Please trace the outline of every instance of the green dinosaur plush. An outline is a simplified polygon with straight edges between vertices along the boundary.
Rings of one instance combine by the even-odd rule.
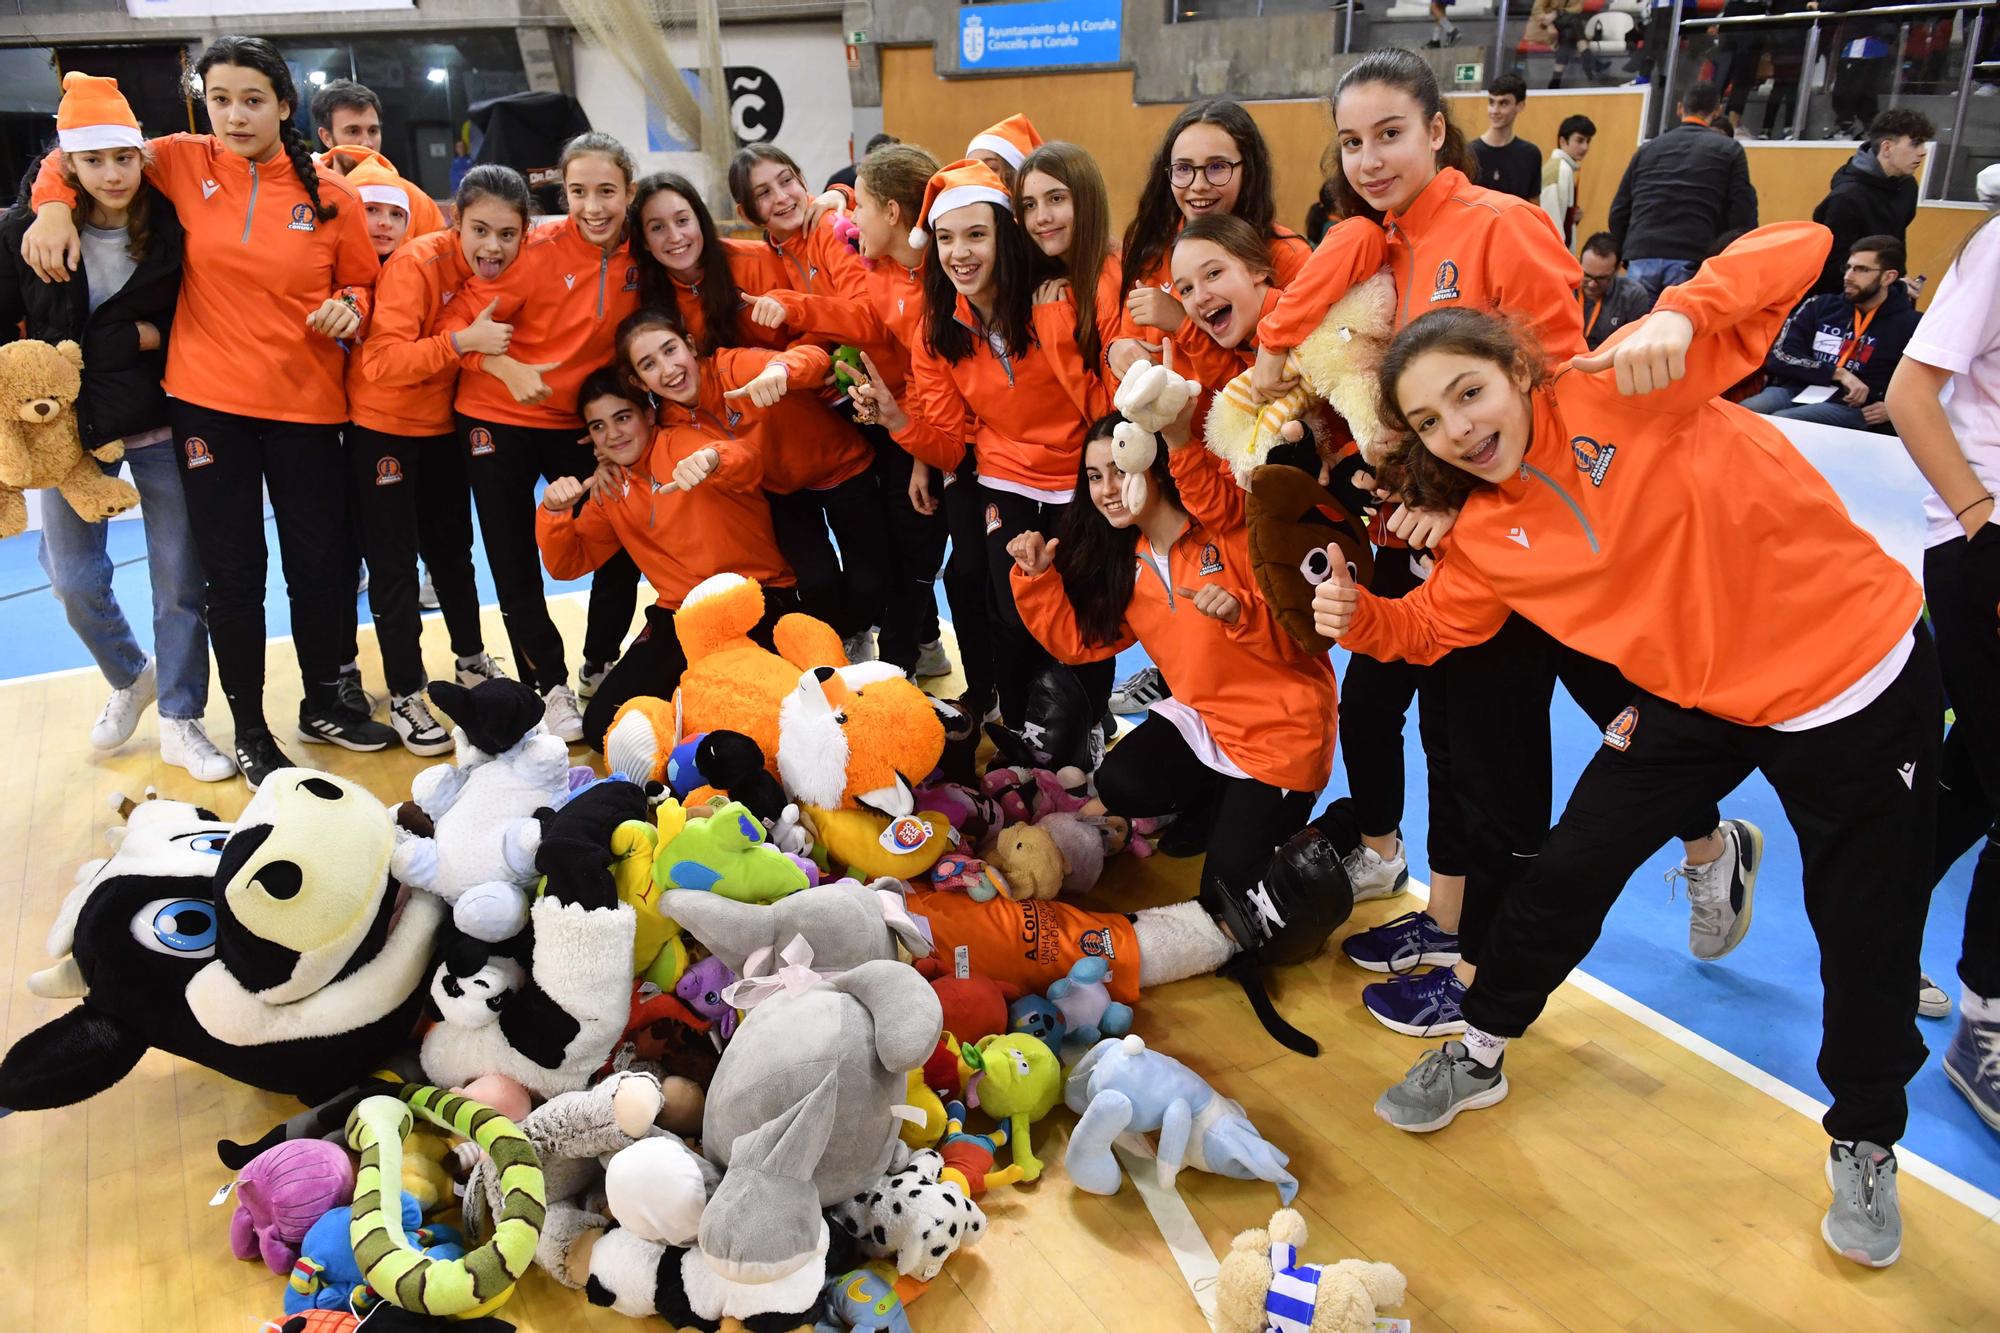
[[[857,347],[843,344],[835,349],[831,355],[833,372],[837,386],[843,391],[851,389],[862,377],[856,373],[862,366],[862,354]]]
[[[707,819],[689,819],[679,833],[661,847],[653,863],[653,881],[662,889],[693,889],[710,891],[739,902],[768,904],[809,886],[807,874],[795,860],[765,841],[764,826],[740,802],[728,802]]]
[[[961,1059],[974,1071],[968,1080],[967,1097],[996,1121],[1006,1122],[1014,1163],[1022,1169],[1021,1179],[1034,1182],[1043,1171],[1043,1163],[1034,1156],[1030,1136],[1031,1124],[1046,1115],[1062,1098],[1062,1070],[1058,1059],[1041,1039],[1022,1033],[990,1035],[961,1050]]]

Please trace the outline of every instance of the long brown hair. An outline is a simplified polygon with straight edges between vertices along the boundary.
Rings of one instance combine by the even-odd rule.
[[[1141,284],[1153,265],[1169,252],[1170,243],[1182,220],[1168,177],[1174,143],[1182,132],[1194,124],[1215,124],[1231,137],[1240,155],[1238,198],[1232,211],[1265,237],[1272,237],[1276,214],[1273,167],[1267,144],[1253,118],[1240,104],[1229,98],[1215,98],[1189,105],[1169,126],[1154,155],[1134,219],[1125,231],[1122,252],[1121,290],[1128,291]]]
[[[1118,640],[1136,582],[1136,547],[1140,534],[1137,524],[1116,530],[1104,518],[1089,497],[1088,443],[1111,437],[1116,427],[1128,419],[1115,411],[1094,421],[1087,431],[1085,447],[1079,451],[1075,498],[1060,521],[1053,564],[1061,579],[1085,645],[1113,646]],[[1184,512],[1185,507],[1169,468],[1169,452],[1162,441],[1147,476],[1158,500]]]
[[[128,233],[127,253],[135,263],[143,261],[151,234],[150,215],[153,186],[143,180],[128,207],[126,226]],[[80,204],[90,198],[66,153],[59,148],[54,150],[63,181],[75,194]],[[136,151],[141,155],[142,169],[153,164],[154,156],[150,145],[142,145]],[[79,210],[79,220],[88,221],[88,204]],[[24,192],[21,197],[25,202],[29,196]]]
[[[1227,214],[1203,216],[1186,225],[1175,239],[1175,247],[1187,242],[1206,240],[1246,265],[1253,272],[1276,278],[1266,242],[1243,219]]]
[[[628,212],[627,234],[629,252],[638,267],[642,307],[679,310],[673,280],[663,264],[652,255],[645,241],[642,216],[645,205],[657,194],[668,193],[683,199],[695,219],[702,239],[698,301],[704,326],[696,351],[707,356],[722,346],[741,346],[740,325],[742,294],[728,265],[728,257],[708,208],[694,184],[679,174],[659,171],[638,180]]]
[[[1346,177],[1338,149],[1338,107],[1340,99],[1349,89],[1370,84],[1382,84],[1406,93],[1418,103],[1426,131],[1434,119],[1443,115],[1446,136],[1435,157],[1437,169],[1455,168],[1477,177],[1466,140],[1445,109],[1436,75],[1427,62],[1415,52],[1402,48],[1385,48],[1367,53],[1343,74],[1328,102],[1334,121],[1334,144],[1330,156],[1333,169],[1330,173],[1341,217],[1363,216],[1380,223],[1384,215],[1360,196]]]
[[[1107,190],[1100,170],[1088,151],[1070,142],[1051,141],[1032,151],[1020,166],[1013,189],[1016,217],[1021,215],[1022,189],[1030,172],[1041,172],[1058,181],[1070,191],[1073,210],[1070,245],[1066,255],[1056,263],[1068,274],[1076,316],[1075,336],[1086,365],[1097,366],[1103,351],[1097,325],[1097,283],[1111,249],[1110,209]]]
[[[1405,433],[1386,458],[1381,479],[1411,507],[1457,510],[1469,495],[1490,483],[1433,455],[1417,437],[1403,413],[1396,390],[1405,372],[1417,358],[1434,350],[1483,360],[1502,368],[1512,377],[1524,374],[1530,394],[1547,382],[1548,370],[1542,351],[1531,333],[1502,316],[1469,307],[1451,307],[1427,313],[1404,327],[1392,341],[1379,371],[1382,419],[1399,427]]]

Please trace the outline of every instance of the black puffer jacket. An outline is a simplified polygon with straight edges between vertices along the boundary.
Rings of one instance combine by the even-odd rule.
[[[184,233],[173,206],[148,183],[142,187],[150,197],[147,252],[125,284],[93,312],[89,308],[88,276],[81,266],[67,283],[43,283],[21,258],[22,239],[34,216],[22,205],[0,217],[0,345],[15,339],[24,320],[27,336],[51,343],[69,339],[80,343],[84,357],[82,393],[77,406],[79,428],[86,448],[167,425],[167,398],[161,386],[168,339],[181,285]],[[161,347],[141,352],[137,324],[151,323],[161,334]]]
[[[1812,217],[1833,232],[1833,245],[1821,276],[1811,292],[1816,295],[1841,292],[1845,268],[1852,245],[1866,237],[1885,234],[1904,242],[1918,205],[1918,186],[1914,176],[1892,177],[1883,172],[1872,146],[1864,146],[1831,177],[1829,194],[1817,205]]]

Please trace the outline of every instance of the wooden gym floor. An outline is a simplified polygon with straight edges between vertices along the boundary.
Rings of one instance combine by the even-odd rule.
[[[1832,1256],[1817,1234],[1826,1199],[1819,1125],[1572,985],[1559,992],[1533,1035],[1510,1052],[1511,1098],[1432,1137],[1398,1134],[1372,1115],[1372,1100],[1428,1045],[1382,1030],[1357,1004],[1366,975],[1330,956],[1278,979],[1277,1004],[1325,1046],[1318,1061],[1286,1053],[1263,1034],[1234,986],[1207,977],[1151,992],[1140,1007],[1139,1032],[1207,1077],[1291,1155],[1312,1237],[1304,1258],[1364,1257],[1397,1263],[1412,1285],[1403,1314],[1419,1333],[1507,1330],[2000,1329],[2000,1224],[1904,1174],[1905,1256],[1891,1270],[1866,1272]],[[81,1106],[0,1119],[0,1332],[249,1333],[280,1308],[281,1278],[229,1254],[226,1210],[208,1202],[230,1176],[213,1155],[215,1139],[255,1137],[296,1107],[155,1051],[119,1086]],[[923,1333],[1200,1330],[1206,1325],[1151,1215],[1129,1184],[1112,1199],[1077,1192],[1059,1168],[1069,1115],[1059,1110],[1035,1134],[1049,1172],[1037,1186],[986,1195],[988,1236],[952,1260],[911,1312]],[[234,815],[248,797],[240,780],[208,787],[157,763],[153,715],[123,750],[99,756],[86,741],[105,689],[94,670],[0,685],[0,735],[11,737],[0,771],[0,991],[9,1044],[65,1007],[27,994],[24,978],[42,966],[45,931],[80,862],[104,854],[110,795],[148,787]],[[1277,1206],[1271,1188],[1186,1172],[1179,1192],[1216,1255]],[[528,1333],[626,1329],[631,1325],[535,1272],[501,1313]],[[398,750],[372,756],[286,742],[295,761],[347,773],[393,802],[424,763]],[[1192,891],[1187,864],[1153,862],[1110,892],[1170,899]],[[288,641],[271,645],[269,717],[282,727],[294,715],[296,674]],[[1363,905],[1353,929],[1415,905],[1401,898]],[[426,660],[449,668],[441,623],[426,619]],[[581,635],[582,606],[564,597],[554,609],[572,643]],[[362,629],[364,677],[380,688],[371,629]],[[229,731],[218,687],[208,715],[220,741]],[[505,645],[496,611],[487,611],[488,644]]]

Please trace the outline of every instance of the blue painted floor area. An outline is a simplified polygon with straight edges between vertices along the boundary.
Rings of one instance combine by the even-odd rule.
[[[1698,965],[1686,952],[1686,900],[1671,897],[1661,877],[1678,859],[1679,849],[1662,850],[1628,885],[1584,967],[1591,974],[1791,1085],[1823,1101],[1828,1096],[1814,1069],[1820,1037],[1817,950],[1802,907],[1798,845],[1768,784],[1755,776],[1722,804],[1725,814],[1755,821],[1766,833],[1766,860],[1759,882],[1753,929],[1743,945],[1717,965]],[[27,533],[0,543],[0,680],[90,665],[89,656],[69,630],[36,559],[37,534]],[[1905,1145],[1991,1193],[2000,1194],[2000,1137],[1980,1122],[1937,1067],[1957,1019],[1920,1022],[1932,1056],[1910,1089],[1911,1119]],[[1941,883],[1932,901],[1923,959],[1925,970],[1957,1001],[1956,965],[1972,862],[1969,856]],[[117,593],[143,644],[149,642],[150,597],[141,524],[115,521],[108,536]],[[1565,795],[1601,740],[1583,713],[1559,691],[1552,715],[1558,793]],[[1409,800],[1402,824],[1413,874],[1426,879],[1427,791],[1414,716],[1405,727]],[[290,633],[289,610],[268,522],[271,555],[268,634]],[[482,601],[491,605],[495,595],[482,552],[474,547]],[[1907,551],[1912,534],[1889,532],[1857,514],[1895,550]],[[1119,681],[1147,662],[1137,647],[1118,659]],[[550,592],[582,591],[588,583],[550,581]],[[1346,792],[1338,762],[1327,801]],[[356,614],[367,615],[366,598],[359,598]]]

